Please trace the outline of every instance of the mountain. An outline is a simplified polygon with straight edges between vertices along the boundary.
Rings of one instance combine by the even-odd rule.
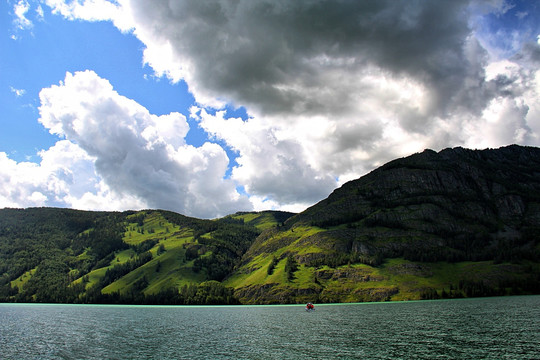
[[[538,291],[540,218],[540,148],[510,146],[495,150],[474,151],[461,148],[447,149],[437,153],[430,150],[388,163],[363,177],[345,184],[326,199],[288,220],[283,227],[261,234],[246,253],[238,270],[225,283],[235,288],[237,296],[244,302],[277,302],[314,300],[325,302],[414,299],[439,296],[465,296],[475,294],[504,294],[512,292]],[[281,281],[287,263],[294,263],[297,269],[289,281]],[[268,275],[267,269],[277,262],[277,275]]]
[[[374,171],[337,189],[326,199],[298,214],[274,211],[236,213],[217,220],[201,220],[162,210],[115,212],[89,212],[66,209],[42,208],[0,210],[0,301],[147,303],[174,303],[178,304],[340,302],[424,299],[430,298],[540,293],[540,148],[513,146],[479,151],[456,148],[436,152],[429,150],[387,163]]]

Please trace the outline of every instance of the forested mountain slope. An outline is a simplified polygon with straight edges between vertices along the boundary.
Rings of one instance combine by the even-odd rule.
[[[445,295],[456,296],[518,292],[537,292],[539,287],[540,185],[540,148],[510,146],[501,149],[476,151],[461,148],[447,149],[437,153],[430,150],[390,162],[359,179],[344,184],[326,199],[288,220],[283,227],[261,234],[243,257],[242,266],[227,283],[237,289],[237,295],[244,301],[281,301],[285,299],[314,298],[320,301],[350,301],[421,298]],[[288,262],[296,270],[285,283],[266,273],[268,267],[284,268]]]
[[[219,283],[231,272],[238,261],[261,231],[255,226],[249,225],[250,220],[261,227],[272,226],[287,218],[287,213],[271,212],[249,214],[249,221],[243,221],[247,215],[230,216],[220,221],[201,220],[166,211],[156,210],[117,212],[89,212],[66,209],[44,208],[0,209],[0,297],[2,301],[147,303],[237,303],[230,289],[226,289]]]
[[[92,212],[52,208],[0,209],[0,301],[208,304],[375,301],[449,297],[540,293],[540,148],[510,146],[500,149],[476,151],[458,148],[435,152],[430,150],[391,162],[335,190],[329,197],[299,214],[275,211],[238,213],[214,220],[201,220],[162,210],[115,212]]]

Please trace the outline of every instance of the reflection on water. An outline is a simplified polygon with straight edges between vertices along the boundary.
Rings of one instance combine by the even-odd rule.
[[[289,306],[185,307],[0,304],[0,357],[7,359],[308,359],[529,359],[540,359],[540,296],[513,297],[389,303],[370,303],[347,305],[316,305],[316,312],[306,313],[303,305]]]

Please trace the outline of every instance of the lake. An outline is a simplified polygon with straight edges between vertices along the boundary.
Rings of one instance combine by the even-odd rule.
[[[221,307],[78,305],[22,304],[0,304],[0,358],[5,359],[540,359],[540,296],[507,297],[409,302],[348,304],[344,305],[316,305],[316,311],[307,313],[302,305],[286,306],[225,306]]]

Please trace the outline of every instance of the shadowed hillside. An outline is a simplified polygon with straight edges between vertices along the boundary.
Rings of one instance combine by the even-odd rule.
[[[466,296],[472,293],[485,295],[518,292],[537,292],[539,281],[540,187],[540,148],[510,146],[496,150],[473,151],[461,148],[447,149],[437,153],[430,150],[388,163],[363,177],[345,184],[326,199],[288,220],[284,227],[263,233],[243,257],[241,269],[229,280],[242,300],[280,302],[287,299],[312,299],[320,301],[351,301],[405,299],[444,296]],[[288,281],[265,272],[270,265],[283,272],[291,258],[296,264],[293,279]]]

